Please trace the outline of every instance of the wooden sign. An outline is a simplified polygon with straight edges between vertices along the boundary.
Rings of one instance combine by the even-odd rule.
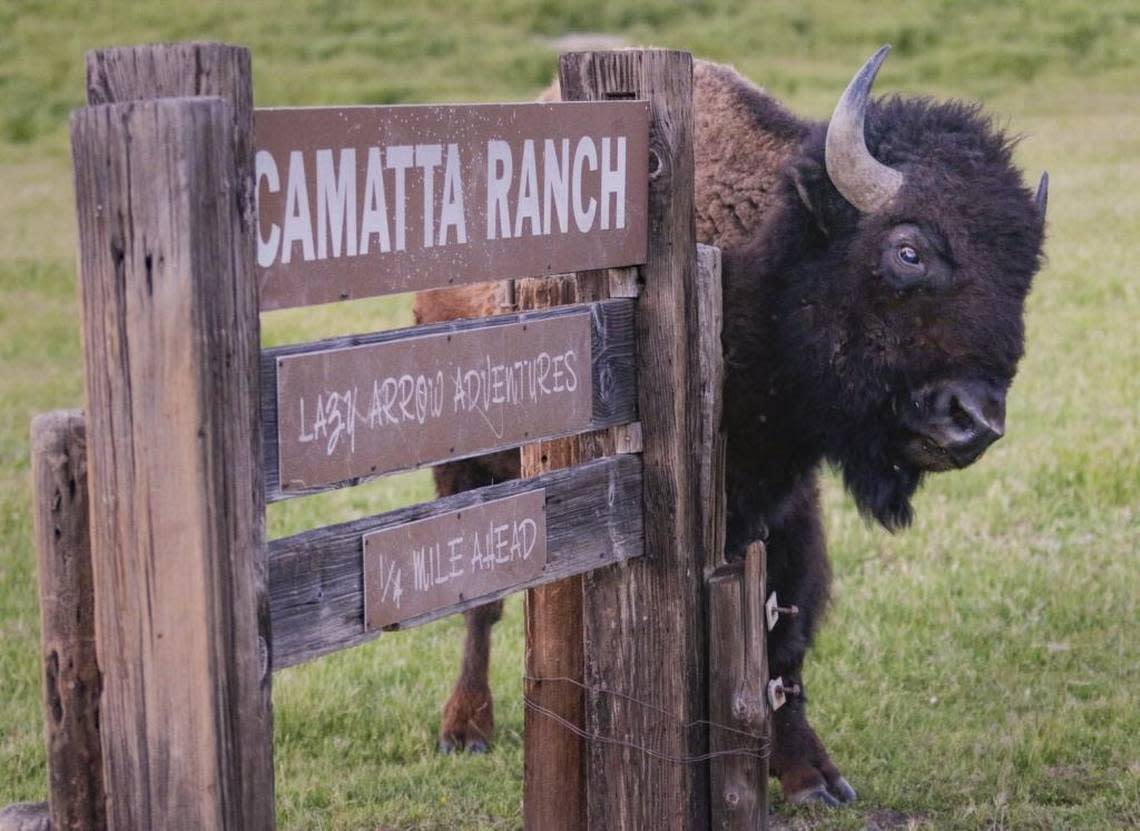
[[[648,106],[642,101],[539,104],[369,107],[257,110],[255,114],[257,203],[259,220],[257,254],[262,309],[277,309],[471,282],[640,264],[645,261],[647,244]]]
[[[512,587],[541,573],[546,563],[545,491],[540,488],[363,536],[365,630],[379,629],[438,609]]]
[[[278,460],[281,490],[299,490],[516,445],[530,439],[585,430],[592,422],[591,315],[582,313],[429,335],[412,334],[397,341],[278,357],[277,361]]]
[[[545,566],[532,576],[474,597],[459,600],[391,625],[400,629],[424,624],[523,589],[539,586],[642,555],[644,534],[642,456],[634,454],[611,456],[524,480],[511,480],[379,514],[313,529],[269,542],[269,581],[273,668],[281,669],[373,639],[379,631],[364,628],[364,539],[373,534],[461,512],[467,518],[469,510],[538,490],[545,492],[545,533],[535,536],[545,547]],[[401,570],[402,598],[408,593],[408,579],[414,582],[415,562],[413,555],[411,571]]]

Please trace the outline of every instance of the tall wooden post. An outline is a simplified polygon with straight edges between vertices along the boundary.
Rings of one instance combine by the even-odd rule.
[[[578,576],[527,591],[525,604],[526,676],[523,689],[528,700],[582,730],[585,726],[583,680],[582,577]],[[586,753],[582,738],[545,714],[528,707],[524,719],[524,827],[538,831],[576,831],[586,826]],[[514,297],[520,309],[533,309],[578,302],[591,302],[623,293],[611,290],[611,273],[620,289],[620,278],[628,269],[586,272],[573,276],[517,280]],[[521,474],[525,478],[611,455],[619,449],[614,429],[526,445],[521,450]]]
[[[583,690],[571,682],[582,680],[582,578],[578,576],[526,592],[524,611],[526,640],[524,694],[527,700],[575,725],[583,725]],[[585,826],[585,753],[581,738],[544,714],[529,707],[524,712],[524,827],[530,831],[577,831]],[[572,466],[601,455],[590,436],[575,437],[526,445],[521,450],[521,476],[527,478],[551,470]],[[519,308],[537,308],[576,302],[580,298],[574,276],[561,276],[549,279],[517,280],[515,294]],[[570,682],[545,680],[566,677]]]
[[[693,213],[694,174],[691,55],[680,52],[651,50],[576,54],[562,56],[562,93],[565,100],[601,100],[615,97],[646,98],[650,106],[649,246],[638,306],[639,409],[644,443],[645,556],[632,563],[588,574],[584,596],[585,678],[591,687],[616,690],[646,702],[649,707],[599,691],[587,693],[587,723],[589,731],[681,759],[699,755],[707,750],[707,732],[694,722],[707,718],[706,650],[701,523],[698,481],[700,433],[699,362],[693,340],[697,325],[695,287],[696,243]],[[709,824],[707,764],[668,764],[625,744],[591,743],[588,762],[588,815],[590,828],[705,829]]]
[[[225,94],[230,98],[161,98],[85,108],[72,117],[88,406],[88,452],[97,645],[104,683],[101,723],[110,826],[119,829],[196,828],[269,829],[274,826],[269,644],[258,387],[259,324],[254,262],[249,55],[245,50],[213,44],[102,51],[89,58],[89,95],[92,101],[118,101],[176,94]]]
[[[82,412],[62,411],[39,415],[31,427],[35,525],[38,558],[44,685],[45,732],[49,774],[49,804],[52,828],[58,831],[100,831],[106,827],[105,796],[99,725],[100,675],[96,657],[94,607],[89,522],[85,427]]]

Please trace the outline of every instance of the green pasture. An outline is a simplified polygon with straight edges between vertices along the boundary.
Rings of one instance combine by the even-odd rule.
[[[82,403],[82,368],[75,289],[74,234],[67,114],[83,102],[83,52],[94,47],[162,40],[223,39],[252,47],[258,105],[523,100],[534,96],[554,72],[558,38],[574,32],[602,32],[732,63],[803,113],[824,117],[853,69],[881,42],[897,47],[880,78],[881,90],[978,98],[1023,139],[1017,154],[1033,182],[1044,167],[1051,173],[1048,260],[1029,301],[1027,355],[1010,400],[1009,435],[968,471],[932,478],[919,497],[915,527],[895,537],[863,523],[833,479],[826,484],[827,524],[836,570],[835,604],[806,674],[815,723],[861,799],[845,813],[796,810],[776,798],[779,821],[793,828],[1115,829],[1140,827],[1140,232],[1140,6],[1131,0],[981,0],[890,3],[867,0],[465,0],[461,2],[204,2],[175,4],[61,0],[0,0],[0,803],[44,798],[46,779],[40,711],[38,620],[28,477],[28,425],[34,413]],[[521,825],[522,647],[519,600],[514,599],[496,633],[493,681],[499,730],[492,754],[446,758],[434,752],[439,710],[456,670],[462,627],[458,619],[395,635],[274,677],[279,825],[287,829],[515,828]],[[432,497],[428,475],[419,473],[271,509],[273,536]],[[406,324],[409,301],[399,298],[269,315],[263,329],[270,344]]]

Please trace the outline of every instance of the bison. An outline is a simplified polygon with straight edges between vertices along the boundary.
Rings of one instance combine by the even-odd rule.
[[[726,366],[724,427],[727,435],[728,556],[738,558],[751,540],[767,540],[769,587],[799,615],[782,616],[769,637],[769,670],[796,693],[774,716],[770,764],[788,800],[838,805],[855,800],[855,794],[806,720],[801,668],[828,601],[830,576],[817,491],[818,470],[825,461],[837,469],[861,513],[893,531],[912,520],[911,498],[927,473],[962,468],[974,462],[1005,430],[1005,399],[1023,351],[1023,302],[1041,262],[1048,177],[1043,174],[1035,195],[1026,189],[1011,157],[1014,143],[973,104],[898,97],[870,101],[872,83],[890,47],[883,47],[854,75],[828,123],[801,120],[729,67],[699,61],[694,68],[696,224],[700,240],[723,248]],[[493,727],[492,704],[487,677],[491,627],[501,614],[501,602],[467,612],[467,639],[459,681],[443,712],[441,749],[486,750]],[[502,306],[498,286],[487,284],[418,295],[415,311],[420,322],[494,313]],[[437,467],[434,478],[441,496],[519,475],[517,452]]]

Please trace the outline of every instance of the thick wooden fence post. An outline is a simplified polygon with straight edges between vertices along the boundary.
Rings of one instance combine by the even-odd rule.
[[[583,682],[582,577],[578,576],[528,591],[525,604],[526,674],[524,689],[526,699],[579,728],[585,729],[584,702]],[[527,707],[524,724],[524,827],[536,831],[575,831],[586,827],[586,755],[583,739],[545,714]],[[610,297],[610,274],[622,275],[626,270],[584,272],[574,276],[517,280],[514,297],[520,309],[533,309],[579,302],[592,302]],[[612,429],[523,446],[521,453],[521,474],[525,478],[613,454],[618,448]]]
[[[75,165],[88,410],[88,454],[97,644],[103,679],[101,729],[110,825],[117,829],[195,828],[268,829],[274,826],[270,673],[258,387],[259,319],[254,265],[249,58],[247,51],[209,43],[98,52],[89,58],[89,94],[92,101],[136,99],[157,95],[223,93],[231,98],[163,98],[89,107],[72,116],[72,145]]]
[[[699,362],[693,340],[696,327],[692,59],[686,52],[648,50],[563,55],[561,72],[564,100],[602,100],[615,97],[646,98],[650,106],[649,249],[638,306],[639,410],[644,439],[645,556],[630,564],[588,574],[584,593],[585,677],[592,690],[586,696],[588,730],[680,760],[705,753],[708,732],[697,722],[707,717],[706,650],[701,524],[698,483],[700,434]],[[706,829],[709,824],[707,764],[667,763],[627,744],[592,742],[588,760],[588,814],[591,829]],[[600,689],[616,690],[650,706],[606,693]]]
[[[569,678],[573,681],[582,681],[582,578],[577,576],[526,592],[524,609],[526,642],[524,692],[525,699],[579,727],[584,724],[583,690],[572,683],[533,679]],[[527,706],[524,716],[524,827],[530,831],[577,831],[585,826],[585,755],[582,739],[549,717]],[[521,475],[525,479],[547,471],[571,466],[599,456],[589,436],[576,437],[527,445],[521,449]],[[516,281],[515,297],[520,310],[578,302],[578,288],[573,275]]]
[[[49,804],[52,828],[58,831],[99,831],[106,827],[105,796],[99,725],[100,675],[96,657],[94,607],[89,522],[85,428],[83,414],[78,411],[58,411],[37,416],[31,427],[35,525],[40,589],[41,638],[44,670],[44,710],[49,779]]]

